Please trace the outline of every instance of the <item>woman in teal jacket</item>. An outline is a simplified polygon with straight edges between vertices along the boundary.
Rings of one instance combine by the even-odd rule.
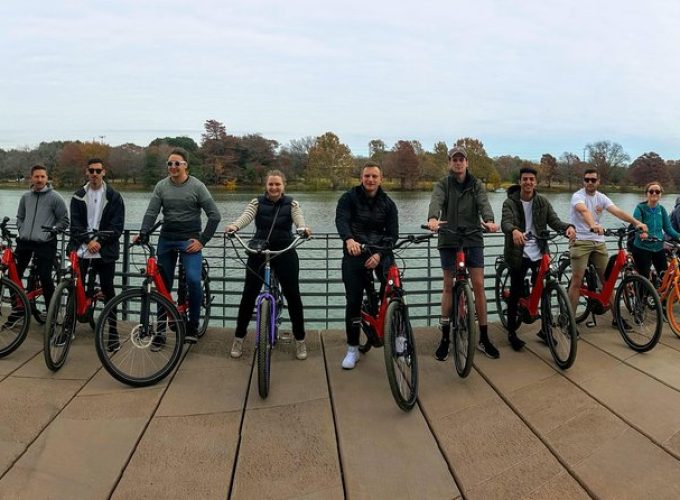
[[[645,188],[647,200],[637,205],[634,212],[633,217],[647,225],[649,232],[636,235],[633,245],[632,253],[635,264],[640,275],[649,278],[652,264],[659,275],[667,269],[667,261],[662,241],[644,241],[650,236],[663,240],[664,233],[675,239],[680,238],[680,234],[673,228],[667,211],[660,203],[661,194],[663,190],[660,182],[649,182]]]

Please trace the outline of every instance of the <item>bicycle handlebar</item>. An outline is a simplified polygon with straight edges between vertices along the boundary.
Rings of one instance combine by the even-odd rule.
[[[275,257],[297,247],[303,243],[311,239],[311,236],[305,236],[307,229],[305,228],[298,228],[296,232],[296,236],[288,246],[281,250],[257,249],[250,248],[246,242],[238,235],[236,231],[225,232],[225,237],[230,239],[234,237],[248,254],[259,255],[265,255],[265,257]]]
[[[411,234],[401,239],[393,245],[389,246],[369,244],[361,244],[361,248],[362,252],[368,249],[371,249],[379,251],[394,251],[408,244],[418,244],[423,242],[433,237],[435,233],[426,233],[428,234],[415,235]]]
[[[554,231],[556,232],[545,231],[541,235],[537,235],[533,233],[529,232],[525,234],[526,240],[547,241],[551,241],[559,237],[565,237],[565,231]]]

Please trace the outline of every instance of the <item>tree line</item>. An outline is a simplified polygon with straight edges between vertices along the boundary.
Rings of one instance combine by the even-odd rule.
[[[643,185],[653,180],[680,188],[680,160],[666,160],[653,152],[647,152],[632,161],[620,144],[610,141],[600,141],[587,144],[581,157],[574,152],[564,152],[557,157],[546,152],[538,162],[507,155],[490,158],[481,140],[469,137],[459,138],[449,145],[443,141],[436,142],[428,152],[418,140],[400,140],[390,147],[381,138],[369,141],[367,156],[353,155],[349,147],[332,131],[316,137],[306,137],[283,144],[258,134],[230,135],[222,122],[212,119],[205,122],[200,144],[188,137],[158,137],[145,147],[130,143],[114,147],[102,142],[63,141],[42,142],[35,148],[0,150],[0,181],[16,182],[25,178],[31,166],[40,162],[48,168],[53,183],[59,187],[73,187],[83,182],[83,167],[91,156],[102,158],[107,166],[107,178],[121,184],[151,186],[166,175],[165,162],[172,147],[181,147],[188,151],[190,172],[200,178],[208,185],[231,187],[261,185],[267,171],[274,168],[282,170],[290,182],[312,189],[342,189],[355,183],[362,164],[369,160],[379,163],[390,187],[406,190],[428,189],[432,182],[447,174],[447,150],[454,146],[466,146],[470,170],[492,189],[516,180],[520,167],[529,166],[538,169],[541,184],[550,187],[558,186],[570,189],[580,186],[583,171],[592,165],[598,169],[605,185]]]

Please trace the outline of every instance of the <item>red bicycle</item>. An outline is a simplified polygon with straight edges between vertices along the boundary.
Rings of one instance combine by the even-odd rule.
[[[78,254],[78,249],[74,249],[69,252],[66,269],[62,271],[62,278],[57,286],[49,305],[44,332],[44,358],[47,366],[51,371],[56,371],[62,367],[65,362],[74,334],[77,322],[88,323],[94,331],[95,326],[94,313],[97,303],[104,297],[95,281],[94,269],[90,266],[85,280],[81,274],[80,264],[81,260]],[[93,237],[104,237],[112,235],[113,231],[94,231],[82,233]]]
[[[5,321],[0,326],[0,357],[6,356],[18,348],[26,338],[30,324],[31,313],[40,324],[45,322],[46,310],[42,288],[33,257],[27,268],[28,272],[27,285],[25,289],[18,273],[15,256],[13,250],[13,240],[17,237],[6,227],[10,217],[4,217],[0,225],[1,240],[0,245],[2,252],[0,260],[0,318],[5,317]],[[57,254],[54,264],[53,279],[57,281],[60,258]],[[43,230],[52,231],[51,227],[44,226]]]
[[[634,233],[636,229],[620,228],[616,229],[607,229],[604,235],[618,237],[618,252],[610,257],[605,273],[605,282],[600,288],[600,278],[594,267],[591,263],[586,270],[580,292],[582,299],[578,306],[584,306],[581,311],[574,311],[577,323],[584,321],[591,313],[595,325],[595,315],[601,315],[610,309],[610,299],[615,290],[614,308],[617,327],[627,345],[637,352],[645,352],[651,350],[659,341],[663,324],[663,312],[660,297],[651,282],[637,273],[632,257],[625,249],[624,241],[628,235]],[[558,276],[569,284],[571,280],[569,252],[565,252],[560,258]]]
[[[405,298],[406,293],[402,285],[403,272],[399,270],[398,265],[394,262],[388,267],[385,285],[380,302],[375,290],[373,269],[367,271],[369,280],[361,310],[362,330],[368,340],[359,346],[360,352],[367,353],[371,348],[384,346],[384,355],[388,380],[392,394],[398,406],[405,411],[411,410],[417,401],[418,381],[417,359],[416,348]],[[362,245],[363,251],[397,251],[411,244],[417,244],[431,238],[433,233],[418,236],[410,235],[390,247],[370,245]]]
[[[533,288],[529,287],[529,280],[525,278],[523,294],[518,303],[518,320],[529,325],[541,318],[541,333],[550,350],[552,357],[559,368],[568,369],[573,365],[577,352],[577,330],[575,318],[566,292],[557,279],[557,273],[547,243],[564,233],[547,233],[542,238],[527,232],[526,238],[546,242],[537,272],[532,276]],[[501,255],[496,260],[495,296],[498,314],[504,327],[508,329],[508,315],[507,308],[510,295],[510,270]]]

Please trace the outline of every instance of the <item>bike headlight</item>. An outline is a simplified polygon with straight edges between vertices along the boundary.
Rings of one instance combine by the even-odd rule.
[[[466,264],[462,261],[458,263],[458,266],[460,269],[464,269],[465,265]]]

